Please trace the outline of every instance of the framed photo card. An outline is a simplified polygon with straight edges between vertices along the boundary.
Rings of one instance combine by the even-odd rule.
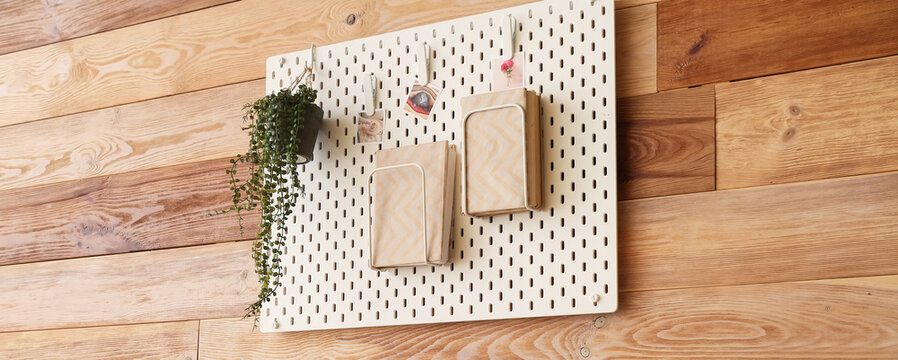
[[[378,109],[371,113],[361,112],[358,114],[356,139],[358,144],[379,144],[383,142],[384,122],[384,117],[385,111],[382,109]]]
[[[427,119],[432,111],[441,89],[431,84],[425,84],[423,85],[416,81],[413,86],[406,101],[404,108],[405,111],[422,119]]]

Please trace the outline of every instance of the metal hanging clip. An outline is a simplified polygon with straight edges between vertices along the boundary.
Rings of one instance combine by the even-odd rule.
[[[431,48],[426,42],[422,42],[424,43],[419,44],[417,53],[418,71],[418,75],[417,73],[418,80],[422,85],[426,85],[430,82],[430,78],[429,74],[430,70],[430,62]]]
[[[295,90],[300,83],[304,81],[305,85],[311,87],[314,80],[314,76],[313,65],[314,65],[316,48],[314,44],[309,48],[309,58],[304,64],[302,73],[296,77],[289,87],[291,91]],[[282,68],[286,60],[286,59],[282,57],[280,60]],[[298,56],[297,61],[298,63]]]
[[[502,43],[503,58],[506,60],[512,59],[514,55],[514,39],[517,26],[517,22],[515,18],[510,14],[503,19],[502,34],[503,38]]]
[[[368,81],[362,81],[362,88],[365,100],[364,105],[364,110],[366,114],[373,115],[375,111],[376,102],[377,84],[377,80],[376,76],[373,73],[369,75]]]
[[[310,47],[309,52],[309,57],[307,61],[305,63],[305,67],[307,68],[311,68],[314,66],[316,50],[316,47],[313,43]]]

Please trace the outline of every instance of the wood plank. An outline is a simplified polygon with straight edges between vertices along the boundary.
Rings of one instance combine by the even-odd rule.
[[[164,0],[147,1],[131,0],[108,1],[104,0],[52,1],[42,1],[2,0],[0,4],[0,26],[3,30],[0,34],[0,54],[8,53],[136,24],[225,3],[234,0],[194,0],[190,1]]]
[[[718,184],[720,188],[733,188],[898,170],[898,88],[898,56],[857,63],[817,69],[753,80],[719,85],[718,98],[717,148],[718,152]]]
[[[663,0],[615,0],[615,8],[620,9],[630,7],[655,3],[662,1]]]
[[[95,359],[99,360],[162,359],[181,360],[196,359],[197,351],[198,321],[164,323],[71,329],[36,331],[9,333],[0,333],[0,359],[40,359],[44,360],[65,359]]]
[[[28,44],[34,38],[51,38],[53,29],[52,24],[53,20],[49,13],[45,11],[45,2],[40,1],[1,0],[0,5],[0,22],[3,30],[0,34],[0,54],[28,48]]]
[[[657,7],[654,3],[647,5],[623,9],[615,11],[616,38],[615,49],[616,59],[616,90],[618,98],[648,94],[657,92]]]
[[[830,1],[826,0],[771,0],[749,1],[684,0],[680,1],[664,1],[659,4],[658,31],[658,86],[662,90],[787,72],[897,54],[898,52],[898,1],[862,0]]]
[[[713,87],[705,86],[621,99],[618,102],[618,142],[619,200],[714,190],[715,186],[715,100]]]
[[[16,316],[0,316],[0,331],[8,332],[15,331],[172,321],[205,318],[240,317],[258,293],[258,283],[252,268],[251,249],[252,241],[241,242],[77,259],[4,266],[0,267],[0,312]]]
[[[327,358],[377,359],[384,358],[485,359],[525,358],[529,359],[596,358],[696,358],[713,359],[750,358],[801,358],[806,359],[891,358],[898,347],[898,307],[893,305],[898,293],[898,276],[867,278],[639,292],[622,294],[620,310],[606,316],[603,328],[595,327],[595,315],[355,329],[263,334],[253,330],[251,321],[229,319],[200,321],[199,357],[203,359],[248,359]]]
[[[253,238],[258,228],[258,212],[246,214],[246,234],[241,236],[235,215],[207,216],[212,211],[225,208],[230,205],[231,197],[228,187],[228,177],[224,172],[230,165],[226,158],[177,166],[0,192],[0,211],[5,214],[0,220],[0,265],[41,261],[184,246]]]
[[[243,106],[264,94],[264,80],[243,83],[66,116],[0,128],[0,190],[146,169],[233,156],[246,150],[248,138],[243,130]]]
[[[630,290],[671,288],[898,274],[898,209],[895,205],[895,191],[898,187],[898,172],[839,179],[710,192],[621,202],[619,208],[619,269],[620,287]]]
[[[527,0],[480,1],[476,0],[453,0],[436,7],[423,0],[394,3],[378,0],[356,1],[301,2],[297,3],[260,0],[246,0],[59,43],[0,56],[0,108],[4,109],[0,121],[1,126],[81,112],[196,90],[263,78],[265,57],[303,49],[310,44],[329,44],[531,2]],[[624,9],[624,14],[636,14],[642,17],[631,20],[625,16],[618,16],[618,47],[635,46],[640,47],[617,59],[625,66],[618,69],[619,96],[652,93],[656,87],[654,56],[654,4],[652,10],[633,8]]]

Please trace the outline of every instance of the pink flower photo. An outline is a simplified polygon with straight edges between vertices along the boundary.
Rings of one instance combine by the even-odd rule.
[[[492,61],[492,91],[498,91],[513,88],[524,87],[524,54],[519,52],[514,55],[511,59],[497,58]]]

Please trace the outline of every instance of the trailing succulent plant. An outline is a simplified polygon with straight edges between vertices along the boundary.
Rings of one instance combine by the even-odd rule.
[[[314,111],[317,92],[307,84],[299,84],[302,75],[289,87],[268,95],[244,106],[245,113],[243,117],[250,138],[248,151],[230,160],[231,167],[226,171],[230,178],[229,185],[232,192],[232,206],[212,214],[237,213],[241,235],[244,231],[243,212],[260,210],[261,218],[252,255],[260,284],[260,290],[257,301],[247,307],[245,318],[253,317],[257,321],[264,303],[270,300],[282,283],[281,279],[284,274],[281,256],[284,252],[287,237],[286,224],[299,197],[304,196],[304,186],[300,182],[298,174],[300,161],[308,161],[300,153],[303,132],[307,124],[307,117],[316,116]],[[241,178],[238,170],[241,166],[248,168],[247,178]],[[316,127],[310,131],[318,131]]]

